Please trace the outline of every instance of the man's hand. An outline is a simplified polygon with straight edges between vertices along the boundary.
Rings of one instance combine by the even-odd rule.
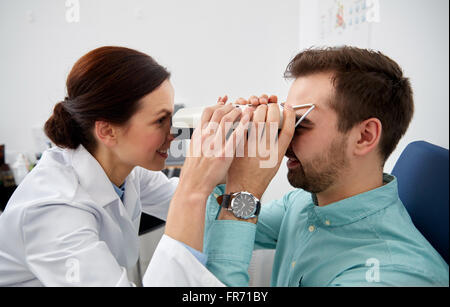
[[[234,157],[235,149],[244,139],[245,131],[250,119],[250,115],[230,105],[224,105],[227,97],[219,99],[219,105],[206,108],[202,115],[200,126],[194,131],[186,160],[185,160],[178,185],[171,202],[166,223],[165,234],[200,251],[203,249],[203,242],[205,214],[205,204],[214,187],[225,177]],[[231,130],[232,125],[227,125],[235,122],[240,118],[238,126],[227,140],[226,136]]]
[[[253,96],[247,101],[243,99],[239,99],[236,103],[243,104],[250,104],[256,108],[253,114],[253,123],[250,127],[248,138],[245,140],[243,156],[239,157],[239,150],[237,153],[238,156],[234,159],[228,171],[227,177],[226,194],[245,191],[252,193],[254,196],[260,199],[279,168],[282,160],[293,137],[295,128],[295,113],[292,108],[286,107],[283,114],[284,118],[283,125],[280,133],[278,135],[280,116],[279,107],[277,103],[277,96],[271,96],[263,95],[259,97]],[[274,158],[273,164],[267,159]]]

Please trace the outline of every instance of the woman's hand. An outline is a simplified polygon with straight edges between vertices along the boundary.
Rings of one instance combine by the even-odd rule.
[[[277,103],[278,101],[278,97],[274,95],[270,96],[264,94],[259,97],[255,96],[252,96],[247,100],[243,98],[239,98],[235,103],[237,104],[244,105],[251,105],[255,107],[259,106],[260,105],[266,105],[270,103]]]
[[[226,175],[235,155],[236,148],[240,143],[244,141],[244,132],[247,128],[252,112],[250,109],[243,112],[238,108],[233,107],[231,104],[225,105],[220,104],[212,107],[206,108],[202,115],[201,124],[194,132],[191,141],[188,156],[185,161],[181,174],[179,186],[193,193],[208,197],[212,191],[223,179]],[[241,117],[239,124],[227,140],[226,137],[239,117]]]
[[[217,184],[221,182],[226,175],[233,160],[236,148],[244,139],[252,111],[248,109],[244,112],[230,104],[225,106],[226,97],[220,99],[216,106],[206,108],[202,115],[200,126],[195,129],[190,144],[188,155],[183,166],[178,186],[171,203],[166,224],[165,234],[172,238],[185,243],[198,250],[202,251],[205,206],[208,197]],[[241,117],[239,124],[228,139],[226,137],[239,117]]]

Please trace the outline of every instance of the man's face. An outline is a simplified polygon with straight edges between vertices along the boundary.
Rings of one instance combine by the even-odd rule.
[[[286,104],[291,106],[315,103],[316,107],[297,128],[292,142],[286,154],[289,159],[288,164],[288,179],[292,186],[314,193],[320,193],[332,187],[348,167],[349,163],[347,136],[337,131],[337,113],[331,109],[329,104],[334,95],[334,89],[331,82],[332,74],[328,73],[319,73],[308,76],[297,78],[291,87]],[[296,110],[297,116],[305,114],[308,109]]]

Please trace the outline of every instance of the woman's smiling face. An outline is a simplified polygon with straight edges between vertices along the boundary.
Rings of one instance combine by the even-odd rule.
[[[130,119],[126,125],[118,128],[117,145],[115,152],[121,162],[133,167],[139,166],[149,170],[159,171],[165,168],[165,161],[168,156],[167,152],[174,137],[170,134],[171,124],[171,119],[174,108],[174,90],[172,85],[169,80],[166,80],[155,90],[140,100],[140,108]]]

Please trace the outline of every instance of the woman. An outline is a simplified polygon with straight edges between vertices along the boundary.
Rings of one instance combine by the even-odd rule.
[[[221,285],[197,260],[202,249],[204,214],[206,199],[213,189],[225,176],[233,158],[195,156],[187,159],[180,179],[167,179],[161,172],[173,137],[170,132],[174,100],[174,91],[169,79],[170,74],[149,56],[134,50],[120,47],[102,47],[88,53],[75,64],[67,79],[67,98],[55,106],[53,114],[45,124],[45,133],[58,146],[45,152],[37,166],[30,172],[11,198],[4,213],[0,216],[0,286],[132,286],[125,271],[135,265],[138,259],[139,249],[138,228],[142,211],[163,219],[167,218],[169,202],[171,207],[167,221],[165,234],[156,252],[164,255],[167,266],[146,273],[158,275],[156,280],[173,285],[173,276],[179,276],[180,270],[189,277],[179,279],[175,284],[191,285]],[[241,124],[235,133],[243,132],[251,114],[242,116],[240,110],[224,104],[227,99],[222,99],[218,105],[206,109],[202,118],[202,125],[219,124],[223,126],[225,121],[235,121],[241,115]],[[193,137],[194,143],[205,137],[198,128]],[[221,140],[224,146],[230,146],[236,137]],[[209,137],[222,137],[216,131],[210,130]],[[177,257],[176,265],[168,257]],[[190,268],[195,276],[190,276]]]

